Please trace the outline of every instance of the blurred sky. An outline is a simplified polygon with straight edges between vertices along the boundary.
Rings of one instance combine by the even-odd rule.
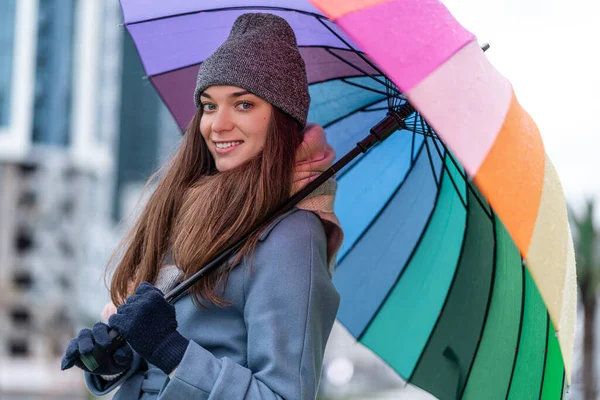
[[[520,103],[532,116],[540,129],[546,149],[559,174],[568,200],[577,209],[587,196],[594,196],[600,202],[600,122],[598,118],[600,114],[600,2],[596,0],[499,0],[442,0],[458,21],[478,37],[479,44],[487,42],[492,46],[486,53],[493,65],[512,83]]]

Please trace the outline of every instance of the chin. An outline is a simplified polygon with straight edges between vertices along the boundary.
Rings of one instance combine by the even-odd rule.
[[[219,172],[223,172],[231,170],[239,166],[241,164],[235,161],[229,161],[229,160],[224,162],[216,163],[216,167]]]

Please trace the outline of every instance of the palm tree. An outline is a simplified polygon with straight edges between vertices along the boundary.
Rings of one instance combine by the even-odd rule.
[[[582,364],[584,388],[584,400],[596,400],[595,351],[594,334],[598,293],[600,286],[600,257],[599,247],[600,231],[594,221],[594,200],[587,199],[582,215],[578,216],[571,210],[570,214],[574,237],[577,266],[577,278],[580,291],[584,315],[583,358]]]

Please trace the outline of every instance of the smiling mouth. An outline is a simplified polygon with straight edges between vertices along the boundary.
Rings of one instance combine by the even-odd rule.
[[[233,141],[229,142],[214,142],[216,152],[219,153],[226,153],[233,150],[243,143],[243,141]]]

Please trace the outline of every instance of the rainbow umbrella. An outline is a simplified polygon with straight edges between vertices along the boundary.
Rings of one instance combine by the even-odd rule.
[[[321,124],[340,158],[390,113],[402,120],[402,129],[339,171],[336,209],[346,234],[333,280],[342,297],[338,319],[355,338],[389,364],[402,378],[442,399],[560,399],[570,381],[576,299],[574,256],[564,197],[557,175],[545,151],[535,123],[519,105],[509,82],[490,65],[472,34],[463,28],[440,2],[432,0],[312,0],[228,0],[217,2],[121,0],[125,26],[134,40],[147,75],[182,129],[195,112],[192,97],[198,65],[224,41],[235,19],[244,12],[269,12],[285,18],[295,31],[306,64],[312,101],[308,120]]]

